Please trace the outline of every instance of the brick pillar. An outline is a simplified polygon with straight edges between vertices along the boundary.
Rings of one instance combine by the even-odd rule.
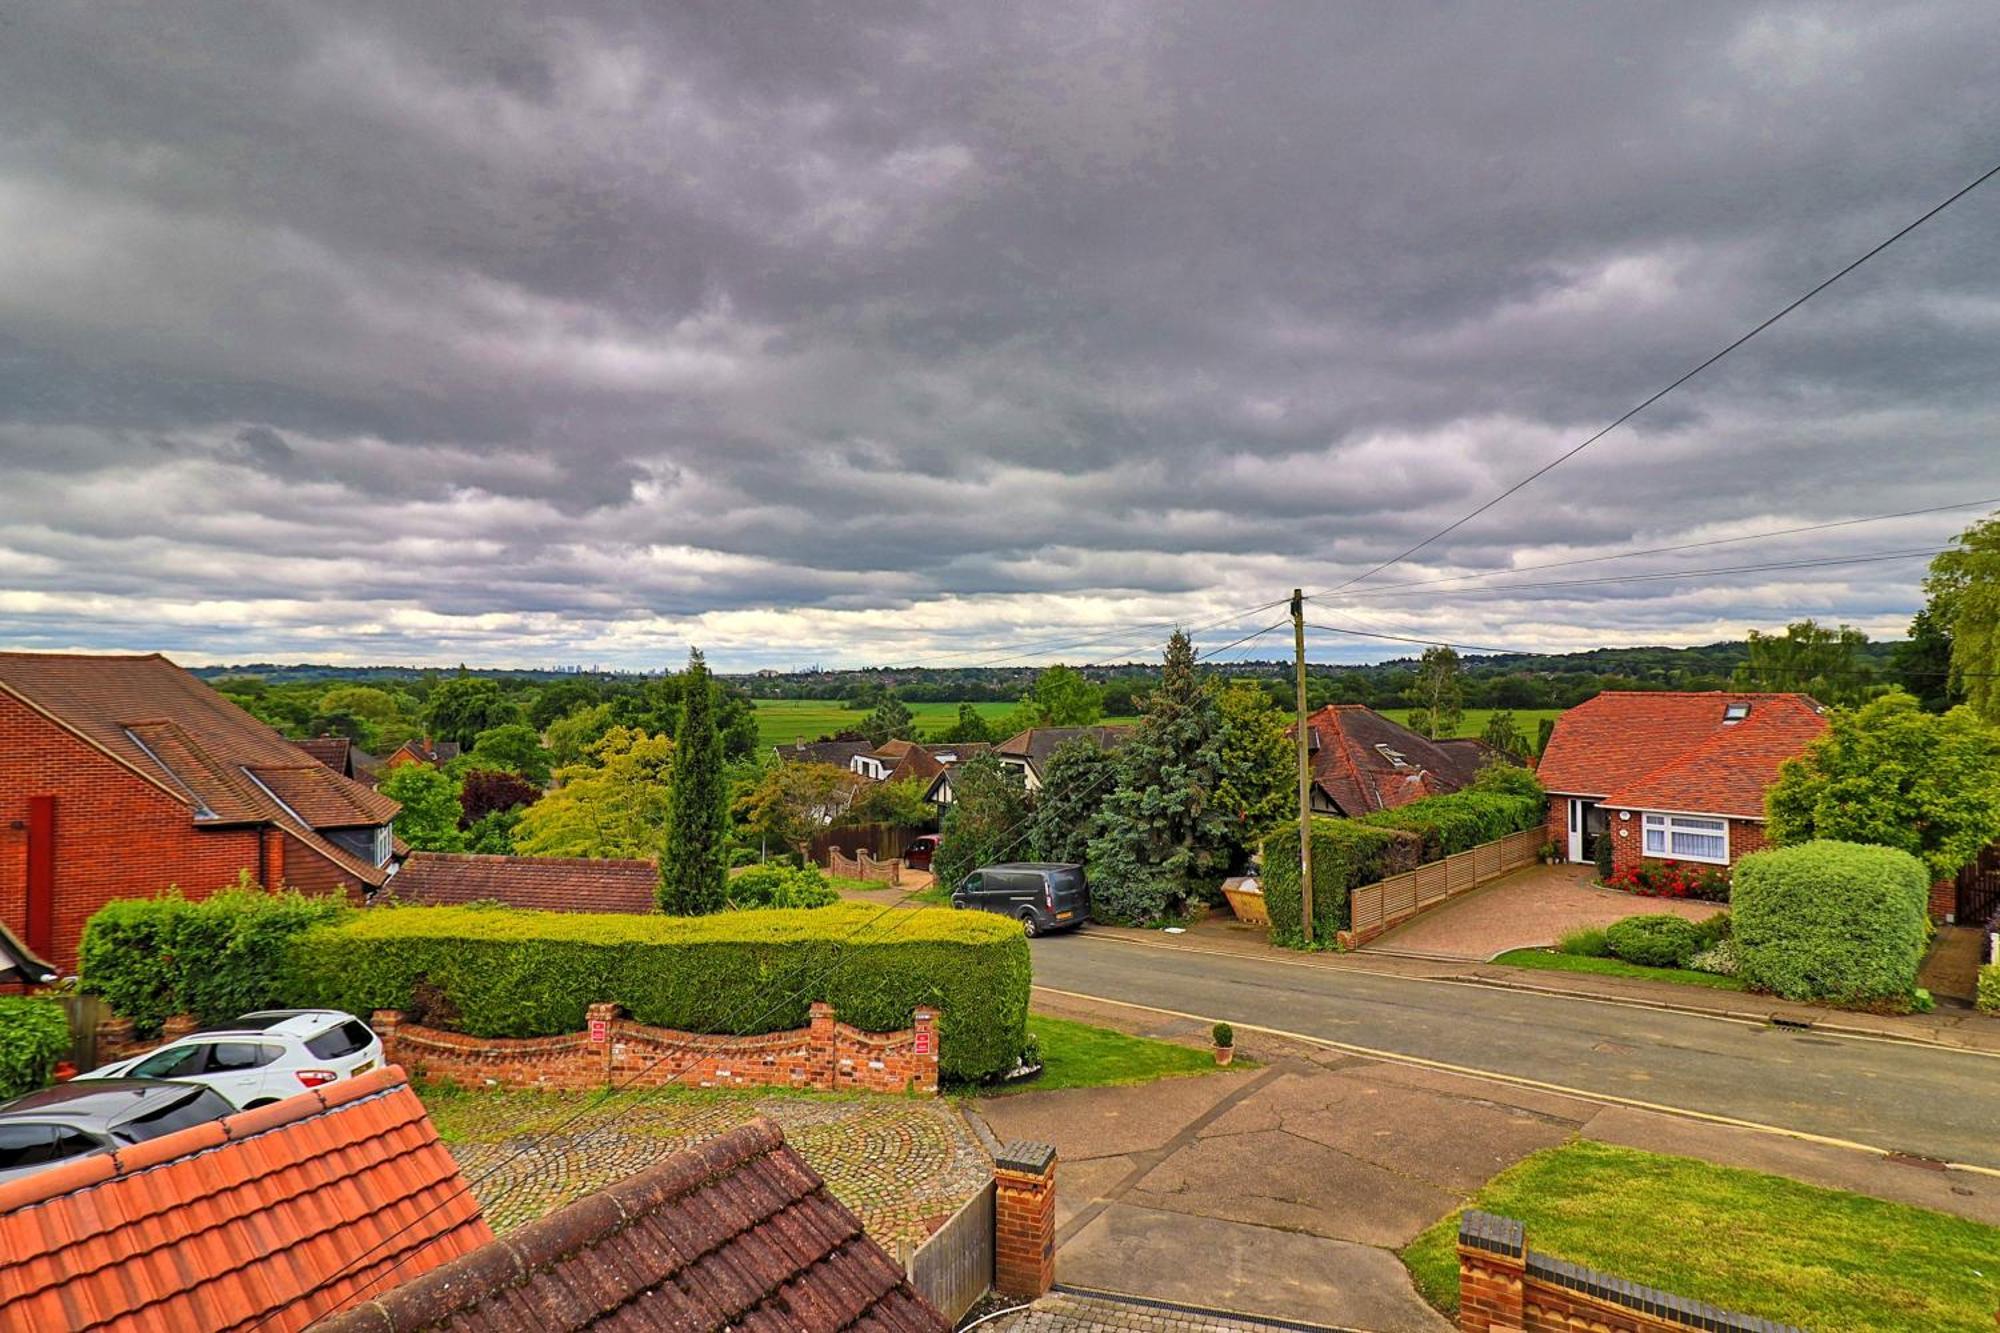
[[[600,1076],[606,1084],[613,1081],[616,1073],[614,1055],[616,1043],[616,1026],[622,1007],[613,1001],[589,1004],[586,1011],[586,1035],[591,1038],[595,1049],[587,1048],[582,1058],[591,1066],[592,1072]],[[600,1042],[595,1039],[600,1030],[603,1034]]]
[[[379,1009],[372,1012],[369,1025],[380,1039],[383,1047],[383,1064],[403,1064],[399,1043],[399,1030],[405,1016],[401,1010]]]
[[[188,1014],[176,1014],[165,1019],[162,1025],[162,1042],[171,1042],[187,1036],[194,1032],[198,1025],[197,1018]]]
[[[1521,1222],[1470,1209],[1462,1217],[1457,1247],[1460,1266],[1460,1300],[1459,1327],[1462,1333],[1519,1333],[1524,1327],[1525,1237]]]
[[[813,1085],[823,1090],[836,1089],[839,1057],[835,1008],[829,1003],[816,1001],[811,1003],[809,1010],[809,1047],[812,1058]]]
[[[936,1028],[936,1010],[920,1008],[915,1011],[913,1021],[913,1066],[912,1089],[918,1092],[933,1094],[939,1090],[939,1049]]]
[[[266,828],[261,832],[262,844],[261,867],[263,875],[263,887],[270,890],[281,889],[285,883],[284,846],[284,834],[276,828]]]
[[[1934,923],[1945,923],[1951,921],[1955,913],[1957,902],[1957,879],[1953,877],[1935,881],[1931,888],[1929,899],[1929,916]]]
[[[995,1290],[1002,1295],[1033,1300],[1047,1293],[1054,1283],[1055,1215],[1055,1149],[1047,1144],[1018,1141],[1006,1145],[995,1158],[995,1221],[996,1231]]]

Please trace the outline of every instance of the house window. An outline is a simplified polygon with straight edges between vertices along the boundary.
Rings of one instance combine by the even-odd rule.
[[[1647,855],[1724,864],[1729,860],[1727,820],[1649,813],[1644,815],[1644,851]]]

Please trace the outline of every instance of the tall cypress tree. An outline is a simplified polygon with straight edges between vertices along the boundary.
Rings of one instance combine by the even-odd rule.
[[[701,652],[693,648],[683,680],[682,706],[670,778],[667,836],[660,858],[662,879],[659,897],[662,910],[675,915],[697,915],[719,911],[725,905],[727,813],[727,789],[723,767],[723,745],[717,723],[713,684]]]

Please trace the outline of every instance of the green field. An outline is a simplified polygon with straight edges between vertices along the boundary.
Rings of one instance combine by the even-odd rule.
[[[758,699],[754,701],[761,742],[766,745],[783,745],[859,728],[867,713],[849,708],[836,701]],[[953,702],[922,702],[908,704],[919,732],[928,735],[946,729],[955,722],[960,704]],[[972,705],[982,717],[997,726],[1018,705],[1003,702],[983,702]],[[1128,718],[1113,718],[1107,722],[1133,721]]]
[[[1457,737],[1479,737],[1495,713],[1502,711],[1512,711],[1516,726],[1531,745],[1535,742],[1542,718],[1555,719],[1565,710],[1555,708],[1502,710],[1486,708],[1465,709],[1456,733]],[[1385,715],[1397,722],[1407,725],[1409,709],[1385,709]]]

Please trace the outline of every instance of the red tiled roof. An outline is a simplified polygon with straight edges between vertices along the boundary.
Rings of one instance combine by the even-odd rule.
[[[351,1302],[393,1270],[400,1280],[466,1254],[493,1239],[469,1190],[399,1068],[389,1067],[330,1087],[0,1184],[0,1328],[139,1331],[146,1330],[297,1330]]]
[[[590,859],[442,853],[419,851],[410,853],[388,887],[399,901],[442,906],[494,899],[515,907],[557,911],[649,913],[656,911],[660,877],[656,861],[640,859]]]
[[[351,776],[351,741],[348,737],[327,735],[293,740],[293,744],[330,769],[345,776]]]
[[[747,1333],[943,1333],[948,1324],[907,1283],[899,1266],[864,1234],[854,1215],[828,1194],[820,1177],[788,1146],[772,1121],[758,1120],[659,1163],[324,1322],[317,1333],[564,1333],[582,1330],[743,1330]]]
[[[1460,790],[1471,782],[1487,753],[1482,745],[1433,741],[1363,705],[1327,705],[1306,719],[1313,735],[1310,763],[1315,784],[1349,817],[1403,806],[1419,799]],[[1401,767],[1384,749],[1402,757]],[[1286,734],[1296,736],[1296,723]]]
[[[136,657],[0,652],[0,687],[190,807],[192,820],[206,824],[269,824],[282,828],[307,848],[339,866],[359,884],[378,885],[386,873],[319,836],[317,829],[390,823],[399,808],[397,802],[316,763],[291,742],[159,654]]]
[[[1563,713],[1556,723],[1537,772],[1550,792],[1596,797],[1606,806],[1764,818],[1763,797],[1783,760],[1801,753],[1826,727],[1819,705],[1806,694],[1716,692],[1605,692]],[[1748,704],[1749,713],[1740,723],[1724,723],[1724,711],[1729,704]]]

